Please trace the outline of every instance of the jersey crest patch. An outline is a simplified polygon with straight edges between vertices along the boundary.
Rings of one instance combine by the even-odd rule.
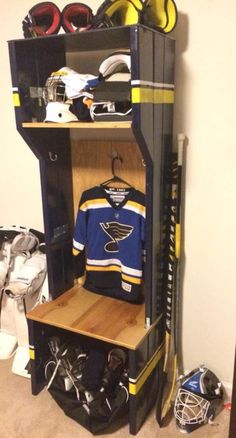
[[[129,225],[123,224],[117,223],[119,222],[111,221],[113,222],[100,223],[100,225],[104,232],[108,235],[111,240],[105,244],[104,249],[105,251],[110,252],[118,252],[119,250],[119,241],[128,238],[133,231],[133,227]]]

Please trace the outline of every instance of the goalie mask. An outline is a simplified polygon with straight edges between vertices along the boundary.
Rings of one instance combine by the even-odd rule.
[[[24,19],[22,23],[22,27],[24,36],[26,38],[51,35],[57,34],[60,28],[61,24],[61,14],[59,9],[54,3],[50,2],[42,2],[37,4],[29,10],[28,14]]]
[[[69,122],[78,121],[77,117],[72,113],[70,109],[72,101],[67,98],[65,85],[62,79],[63,71],[56,71],[58,72],[53,72],[46,82],[45,86],[43,90],[43,97],[46,107],[46,117],[44,121],[47,122],[65,123]]]
[[[223,392],[222,385],[214,373],[205,367],[201,367],[194,370],[186,376],[185,376],[181,386],[177,394],[174,407],[174,413],[179,430],[185,433],[189,433],[206,423],[211,422],[220,411],[223,405]]]
[[[43,96],[46,107],[46,116],[45,121],[57,122],[62,123],[77,121],[89,121],[91,120],[89,108],[90,102],[93,98],[93,90],[99,82],[99,77],[91,74],[81,74],[68,67],[63,67],[59,70],[51,74],[51,75],[47,80],[43,92]]]

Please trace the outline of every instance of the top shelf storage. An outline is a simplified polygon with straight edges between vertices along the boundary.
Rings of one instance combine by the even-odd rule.
[[[41,50],[51,51],[57,52],[59,47],[62,51],[71,52],[78,52],[98,51],[106,49],[110,50],[111,46],[115,49],[122,48],[130,48],[130,32],[132,28],[145,27],[138,25],[133,26],[124,26],[109,28],[109,32],[105,29],[97,29],[84,32],[65,34],[52,35],[34,38],[12,40],[8,43],[15,43],[19,45],[27,43],[28,47],[35,48],[35,44],[42,49]]]
[[[131,56],[131,75],[130,92],[132,107],[132,112],[131,116],[134,123],[133,128],[139,128],[140,122],[144,125],[150,117],[150,111],[144,111],[141,115],[138,106],[141,102],[146,105],[160,104],[173,104],[174,98],[173,67],[174,40],[158,32],[140,25],[104,29],[98,29],[80,33],[52,35],[52,36],[9,41],[10,61],[11,59],[13,93],[18,129],[24,122],[43,122],[45,115],[44,103],[39,91],[44,87],[47,79],[52,73],[66,66],[71,68],[80,74],[99,75],[99,67],[106,57],[117,50],[129,49]],[[58,123],[55,127],[60,127]],[[92,127],[86,125],[82,127]]]

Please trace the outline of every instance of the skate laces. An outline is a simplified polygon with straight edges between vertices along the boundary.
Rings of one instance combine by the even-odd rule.
[[[45,375],[47,378],[47,372],[49,365],[53,363],[56,364],[55,368],[49,381],[47,385],[47,389],[49,389],[58,373],[63,378],[68,377],[71,384],[74,388],[76,392],[78,400],[82,399],[80,398],[80,383],[84,366],[87,359],[87,354],[83,352],[80,347],[74,347],[65,344],[61,344],[59,337],[52,337],[48,343],[50,351],[52,356],[52,360],[48,361],[45,367]]]
[[[49,339],[48,344],[51,356],[45,365],[45,374],[47,385],[46,387],[49,391],[51,387],[55,390],[59,389],[70,393],[71,398],[73,393],[80,405],[90,417],[102,421],[106,420],[114,416],[129,400],[128,383],[128,377],[126,365],[127,361],[127,354],[124,350],[117,348],[110,350],[108,354],[101,350],[93,348],[87,352],[79,344],[68,344],[62,340],[58,336],[54,336]]]

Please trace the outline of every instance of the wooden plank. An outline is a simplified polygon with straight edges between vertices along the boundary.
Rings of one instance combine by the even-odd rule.
[[[56,299],[38,306],[27,314],[28,319],[58,327],[87,336],[131,349],[136,349],[139,344],[148,333],[150,329],[144,328],[144,315],[145,313],[144,304],[134,304],[89,292],[80,286],[77,285]]]
[[[86,129],[131,129],[132,122],[130,121],[119,121],[115,122],[111,121],[109,122],[71,122],[65,123],[43,122],[24,122],[22,123],[22,127],[27,128],[63,128]]]

